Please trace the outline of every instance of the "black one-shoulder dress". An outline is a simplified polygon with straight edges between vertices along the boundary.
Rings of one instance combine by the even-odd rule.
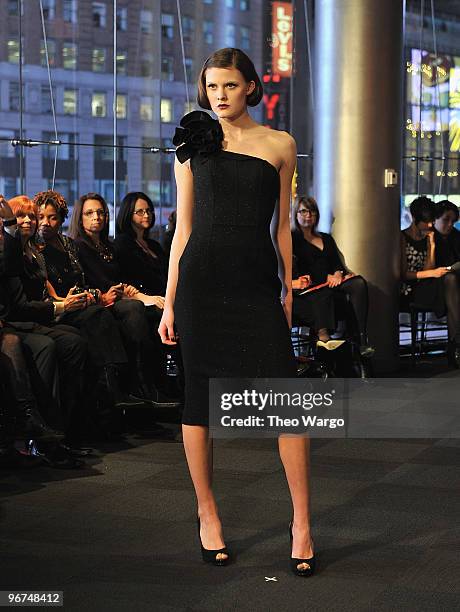
[[[223,133],[220,124],[203,111],[195,111],[184,116],[174,138],[174,145],[181,145],[175,152],[181,164],[190,159],[194,188],[194,204],[192,232],[179,262],[179,274],[174,306],[175,320],[182,352],[185,381],[185,405],[182,422],[191,425],[209,425],[209,378],[236,378],[295,377],[296,365],[287,322],[280,300],[281,290],[276,252],[270,235],[270,224],[280,192],[279,174],[272,164],[258,157],[222,150]]]

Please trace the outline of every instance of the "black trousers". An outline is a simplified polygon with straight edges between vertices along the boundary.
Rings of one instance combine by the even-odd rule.
[[[21,339],[26,357],[32,366],[32,385],[37,394],[42,411],[47,397],[52,399],[47,404],[44,415],[53,425],[58,426],[68,431],[73,421],[78,418],[78,414],[82,399],[82,391],[87,352],[87,345],[86,341],[75,328],[65,325],[56,325],[52,327],[47,327],[37,324],[8,322],[8,326]]]
[[[335,329],[338,320],[343,318],[346,322],[348,333],[355,338],[366,334],[368,307],[368,293],[367,284],[364,278],[360,276],[354,276],[337,287],[325,287],[300,296],[294,294],[293,303],[293,317],[294,321],[309,323],[317,330],[325,328],[331,330]]]
[[[420,280],[413,284],[413,288],[412,295],[402,297],[400,305],[403,310],[407,310],[410,304],[433,311],[438,316],[442,316],[447,315],[448,332],[449,340],[454,342],[460,346],[460,275],[455,272],[450,272],[440,278],[429,278]]]

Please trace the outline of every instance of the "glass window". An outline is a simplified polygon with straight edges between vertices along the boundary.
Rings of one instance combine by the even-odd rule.
[[[165,122],[168,123],[173,121],[173,108],[172,99],[162,98],[161,101],[160,114],[161,122]]]
[[[174,81],[174,62],[173,57],[163,56],[161,60],[161,79],[165,81]]]
[[[116,58],[117,74],[122,75],[126,75],[127,73],[127,52],[123,50],[118,50],[117,53]]]
[[[153,98],[150,96],[141,96],[140,103],[140,116],[141,120],[146,121],[153,121]]]
[[[92,117],[106,117],[107,112],[106,93],[102,92],[94,92],[92,95]]]
[[[8,142],[4,140],[0,140],[0,158],[14,158],[16,154],[16,149]],[[0,130],[0,138],[15,139],[16,135],[14,131],[6,130]]]
[[[189,42],[193,41],[195,25],[193,18],[189,16],[182,16],[182,32],[184,41]]]
[[[225,27],[225,44],[229,47],[235,47],[236,43],[235,36],[235,25],[233,24],[226,24]]]
[[[94,144],[97,145],[94,156],[95,161],[113,161],[114,157],[113,136],[111,135],[94,135]],[[116,148],[116,153],[117,161],[126,161],[125,156],[124,148]],[[122,147],[126,145],[126,137],[118,136],[116,140],[118,147]]]
[[[71,23],[77,23],[77,0],[63,0],[63,21]]]
[[[106,26],[107,9],[105,4],[101,2],[92,2],[92,15],[93,23],[94,27],[99,28],[105,28]]]
[[[73,115],[77,115],[77,90],[73,89],[69,89],[65,88],[64,90],[63,105],[64,114]]]
[[[17,40],[8,40],[7,44],[8,52],[8,62],[12,63],[19,64],[20,49],[19,48],[19,41]]]
[[[73,133],[59,133],[58,135],[61,142],[66,144],[58,145],[58,160],[75,160],[78,156],[78,149],[75,145],[76,141],[76,135]],[[42,145],[42,158],[47,159],[54,159],[55,153],[56,145]],[[47,141],[54,141],[56,137],[54,132],[46,131],[42,133],[42,140]]]
[[[214,24],[212,21],[203,21],[203,34],[204,42],[207,44],[213,44],[213,40]]]
[[[245,50],[249,50],[250,48],[250,28],[246,26],[241,26],[240,28],[241,48]]]
[[[42,0],[43,11],[45,20],[51,20],[55,18],[55,0]]]
[[[213,0],[203,0],[204,5],[205,4],[209,4],[207,5],[213,4]]]
[[[54,40],[48,39],[47,40],[48,57],[50,66],[55,66],[56,62],[56,43]],[[40,60],[41,66],[46,67],[47,63],[45,49],[45,44],[44,40],[41,40],[40,53]]]
[[[116,101],[116,115],[118,119],[126,119],[127,115],[127,96],[124,94],[117,94]]]
[[[119,31],[127,31],[127,7],[117,7],[117,15],[116,19],[117,29]]]
[[[235,6],[235,1],[233,0],[225,0],[225,7],[233,9]]]
[[[172,14],[162,13],[161,18],[161,23],[162,37],[168,39],[174,39],[174,17]]]
[[[193,59],[191,58],[185,58],[185,63],[187,79],[188,83],[190,83],[194,80],[194,76]]]
[[[142,55],[141,62],[141,75],[144,77],[149,77],[153,76],[153,59],[151,53],[145,53]]]
[[[153,15],[152,11],[144,9],[140,11],[140,26],[141,32],[149,34],[153,32]]]
[[[4,194],[5,199],[9,199],[15,197],[20,191],[20,183],[19,178],[13,177],[4,177],[0,176],[0,193]]]
[[[102,48],[94,48],[92,52],[92,70],[95,72],[105,72],[106,56],[106,49]]]
[[[41,85],[41,112],[44,114],[52,114],[52,103],[50,91],[48,83]],[[53,96],[55,93],[53,89]]]
[[[240,0],[239,4],[241,12],[242,11],[249,11],[250,9],[250,0]]]
[[[20,90],[18,82],[9,82],[9,110],[14,111],[20,111],[20,96],[19,94]]]
[[[18,8],[18,1],[16,0],[8,0],[8,15],[11,16],[17,16],[19,15]],[[21,4],[21,5],[23,8],[23,5]]]
[[[63,42],[62,52],[63,68],[71,70],[76,70],[77,66],[77,45],[74,43]]]

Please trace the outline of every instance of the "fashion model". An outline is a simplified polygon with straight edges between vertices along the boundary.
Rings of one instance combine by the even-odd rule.
[[[182,118],[173,141],[176,146],[175,172],[177,187],[177,225],[172,243],[164,312],[158,330],[164,344],[181,343],[185,381],[185,406],[183,416],[183,439],[187,460],[197,499],[198,528],[203,559],[215,565],[227,565],[232,557],[225,544],[222,526],[212,488],[212,441],[209,435],[209,411],[208,388],[210,378],[296,377],[296,366],[290,336],[292,298],[291,279],[292,252],[289,219],[291,182],[296,162],[296,143],[289,134],[264,127],[250,117],[246,107],[257,105],[263,97],[262,85],[251,60],[240,49],[226,48],[217,51],[205,61],[198,80],[198,105],[215,113],[217,120],[201,110],[189,113]],[[310,536],[309,484],[309,441],[306,437],[280,435],[279,448],[293,502],[293,515],[289,530],[292,542],[291,567],[295,574],[308,577],[314,570],[313,543]]]

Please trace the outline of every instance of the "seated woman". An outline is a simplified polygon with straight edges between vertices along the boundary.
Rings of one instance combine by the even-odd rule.
[[[436,266],[436,240],[433,228],[436,212],[435,203],[429,198],[423,196],[415,199],[410,206],[410,212],[412,216],[412,222],[410,226],[401,232],[401,278],[400,303],[401,309],[407,311],[412,305],[431,310],[439,317],[447,314],[448,332],[448,362],[451,367],[458,368],[458,348],[460,344],[460,304],[459,285],[455,273],[450,272],[445,265]]]
[[[367,324],[368,300],[367,285],[364,279],[347,271],[335,242],[331,235],[317,231],[320,215],[317,203],[312,197],[301,197],[296,204],[294,210],[294,220],[295,228],[292,233],[294,268],[299,275],[306,276],[309,284],[313,287],[317,286],[321,287],[303,295],[294,294],[293,307],[293,316],[311,320],[320,341],[327,344],[330,340],[330,332],[336,328],[336,311],[343,311],[351,337],[359,344],[362,356],[370,356],[374,350],[368,345],[366,328]]]
[[[81,197],[74,207],[70,228],[70,235],[76,242],[79,260],[83,268],[86,281],[90,286],[99,289],[101,293],[100,302],[110,308],[110,312],[120,324],[120,328],[128,353],[131,368],[130,379],[136,386],[135,396],[159,406],[169,407],[178,406],[177,402],[162,396],[152,381],[152,373],[158,370],[162,357],[153,341],[144,304],[159,304],[158,296],[149,296],[128,284],[113,246],[108,237],[109,229],[109,209],[103,197],[95,193],[90,193]]]
[[[120,205],[116,225],[117,232],[113,245],[120,267],[123,278],[129,283],[151,297],[150,304],[146,311],[152,331],[152,340],[156,346],[156,350],[161,362],[154,372],[158,375],[155,381],[158,386],[166,388],[166,354],[165,347],[156,331],[159,325],[163,312],[168,270],[168,259],[163,249],[159,243],[149,237],[149,232],[155,223],[155,213],[153,203],[147,195],[141,192],[131,192],[126,195]]]
[[[434,223],[435,233],[435,257],[437,266],[451,266],[460,261],[460,232],[454,227],[459,219],[459,208],[453,203],[446,199],[435,204],[435,219]],[[457,272],[459,278],[460,274]]]

